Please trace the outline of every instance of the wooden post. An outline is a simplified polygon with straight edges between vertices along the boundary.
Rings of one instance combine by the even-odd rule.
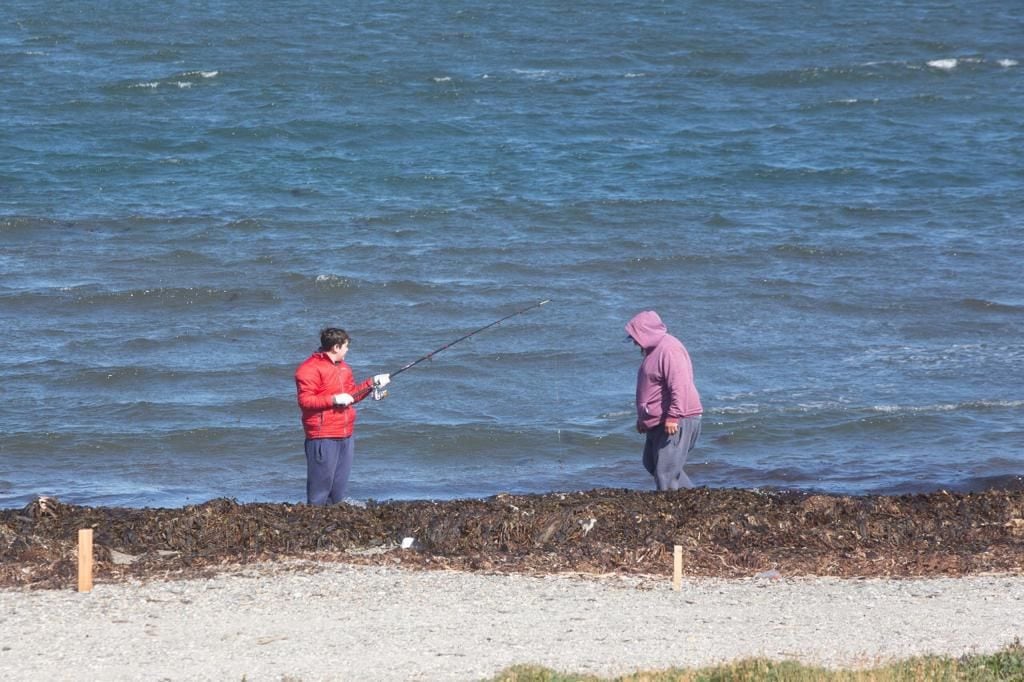
[[[93,585],[93,529],[79,529],[78,540],[78,592],[91,592]]]
[[[681,591],[682,567],[682,546],[678,545],[674,545],[674,560],[673,583],[673,591]]]

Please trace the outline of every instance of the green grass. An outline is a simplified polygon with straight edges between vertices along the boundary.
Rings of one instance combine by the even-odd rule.
[[[500,673],[489,682],[633,682],[875,682],[960,681],[1024,681],[1024,644],[1019,641],[1000,651],[989,655],[972,655],[956,658],[933,656],[917,657],[871,669],[853,671],[828,669],[804,665],[791,661],[746,660],[730,664],[697,669],[673,669],[662,671],[644,671],[613,678],[563,673],[536,666],[515,666]]]

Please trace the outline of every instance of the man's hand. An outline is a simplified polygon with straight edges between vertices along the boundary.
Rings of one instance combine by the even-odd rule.
[[[373,377],[373,386],[378,389],[386,387],[390,382],[390,375],[385,373],[386,374],[378,374]]]
[[[665,421],[665,430],[668,435],[675,435],[679,431],[679,427],[678,422],[674,421]]]
[[[350,405],[354,402],[354,398],[350,394],[346,393],[341,393],[333,396],[333,401],[334,405],[346,407]]]

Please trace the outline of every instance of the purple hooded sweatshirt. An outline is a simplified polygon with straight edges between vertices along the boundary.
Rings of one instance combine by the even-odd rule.
[[[625,330],[646,352],[637,374],[636,400],[638,423],[646,431],[666,421],[675,421],[687,417],[702,414],[702,407],[699,395],[694,383],[692,364],[687,350],[677,338],[669,334],[659,315],[654,310],[637,313],[625,326]]]

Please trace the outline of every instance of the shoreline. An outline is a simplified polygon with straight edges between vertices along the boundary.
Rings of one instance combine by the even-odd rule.
[[[1024,576],[889,579],[803,578],[761,579],[686,578],[679,593],[662,576],[534,576],[418,570],[290,560],[231,567],[212,577],[99,584],[87,595],[63,590],[0,589],[0,610],[4,615],[5,642],[0,651],[0,668],[18,679],[270,679],[483,680],[514,664],[537,664],[561,671],[610,676],[645,670],[708,665],[754,657],[790,659],[831,668],[862,668],[913,655],[989,653],[1024,638]]]
[[[683,576],[745,578],[773,571],[783,576],[860,577],[925,577],[1024,573],[1024,490],[859,497],[700,488],[669,493],[609,489],[530,496],[500,495],[483,500],[422,501],[324,507],[288,504],[240,503],[222,499],[178,509],[134,509],[72,506],[44,497],[19,510],[0,510],[0,586],[65,587],[75,577],[78,530],[93,528],[96,582],[174,575],[184,578],[203,575],[224,565],[305,558],[421,568],[546,575],[565,573],[637,575],[667,575],[672,571],[674,547],[681,547]]]
[[[484,680],[515,664],[534,664],[565,672],[610,676],[675,667],[697,667],[758,656],[835,668],[863,668],[914,655],[992,653],[1024,637],[1024,491],[857,497],[698,489],[670,493],[606,490],[440,502],[404,502],[326,507],[217,500],[179,509],[82,508],[42,498],[20,510],[0,510],[0,605],[5,631],[0,668],[18,679],[267,679]],[[75,593],[77,531],[83,527],[95,530],[94,588],[89,593]],[[684,549],[682,590],[672,591],[673,546]]]

